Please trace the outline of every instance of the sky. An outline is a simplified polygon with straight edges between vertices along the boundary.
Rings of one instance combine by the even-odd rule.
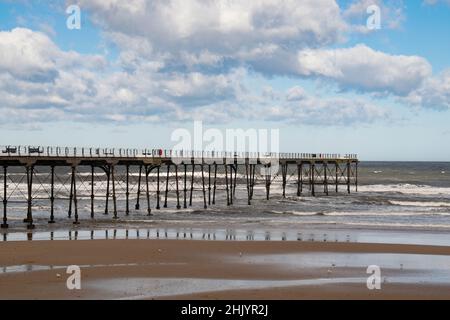
[[[87,146],[146,148],[172,148],[171,134],[178,128],[192,129],[194,121],[202,121],[205,129],[279,129],[280,150],[284,152],[357,153],[362,160],[424,161],[450,161],[450,0],[261,0],[247,1],[225,0],[127,0],[0,1],[0,145]],[[69,28],[75,16],[65,9],[75,4],[80,10],[80,28]],[[379,20],[376,12],[367,8],[379,8]]]

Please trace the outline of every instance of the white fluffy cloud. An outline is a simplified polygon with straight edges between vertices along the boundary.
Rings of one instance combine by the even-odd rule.
[[[98,56],[86,55],[60,50],[46,34],[26,29],[17,28],[7,32],[0,32],[0,57],[0,86],[1,106],[12,119],[22,116],[24,121],[47,121],[69,119],[90,121],[109,120],[124,120],[151,117],[156,120],[162,117],[175,120],[181,109],[186,106],[201,107],[218,101],[235,99],[241,88],[239,82],[245,71],[234,69],[229,73],[217,75],[206,75],[195,72],[163,74],[158,73],[158,67],[148,67],[148,61],[143,64],[137,61],[133,72],[108,68],[104,59]],[[39,112],[43,117],[36,117]]]
[[[299,75],[306,76],[314,76],[336,80],[342,88],[346,89],[351,88],[355,88],[364,91],[386,92],[398,95],[406,95],[420,86],[424,80],[428,78],[432,73],[431,65],[423,58],[416,56],[411,56],[391,55],[378,51],[376,51],[364,45],[358,45],[352,48],[336,49],[308,49],[299,52],[297,71]]]
[[[98,68],[105,64],[105,60],[100,56],[83,56],[75,52],[66,52],[59,49],[45,34],[24,28],[17,28],[10,31],[0,31],[0,72],[6,72],[18,79],[33,81],[52,81],[56,78],[60,67],[69,68],[74,67],[95,66]]]
[[[353,124],[371,123],[376,121],[389,119],[390,115],[388,108],[363,98],[337,97],[323,97],[316,95],[307,93],[305,89],[299,86],[294,86],[283,92],[270,87],[264,88],[262,94],[247,97],[246,101],[251,107],[248,109],[234,110],[235,113],[242,117],[258,120],[281,122],[297,125],[316,125],[337,126]]]
[[[214,69],[218,72],[238,66],[244,66],[270,76],[276,74],[290,74],[292,64],[295,60],[295,53],[300,49],[308,47],[319,47],[335,43],[343,39],[348,26],[341,15],[341,11],[335,0],[307,0],[303,1],[291,0],[261,0],[249,1],[227,0],[160,0],[152,1],[134,0],[125,2],[114,0],[79,0],[80,6],[90,12],[93,19],[103,30],[109,39],[123,51],[128,52],[134,47],[132,56],[158,61],[167,68],[186,68],[195,70]]]
[[[184,47],[202,49],[207,45],[223,52],[233,53],[243,46],[254,47],[262,43],[280,43],[302,47],[306,45],[321,45],[333,42],[337,39],[342,31],[347,27],[341,16],[340,8],[334,0],[287,0],[283,1],[271,0],[242,1],[236,0],[157,0],[153,1],[135,0],[126,1],[112,0],[79,0],[81,7],[91,11],[96,21],[109,31],[122,33],[134,36],[143,36],[164,50],[171,48],[180,48]]]
[[[196,119],[221,122],[236,119],[253,119],[320,124],[345,124],[353,122],[369,122],[387,117],[387,111],[368,98],[350,99],[343,96],[322,98],[308,92],[300,86],[294,86],[284,93],[267,87],[262,94],[255,94],[255,86],[247,82],[254,77],[289,76],[293,78],[318,78],[336,83],[340,89],[362,92],[372,92],[399,97],[410,104],[438,108],[448,108],[447,81],[449,77],[445,74],[438,78],[432,77],[430,64],[422,57],[393,55],[374,50],[364,45],[341,49],[325,49],[342,41],[350,28],[346,20],[351,14],[342,12],[335,0],[278,0],[243,1],[233,0],[157,0],[153,1],[79,0],[82,10],[89,10],[90,16],[101,29],[104,36],[119,50],[117,59],[110,61],[99,55],[87,55],[61,49],[44,33],[22,28],[0,32],[0,97],[3,114],[17,122],[39,122],[60,120],[99,121],[182,121]]]
[[[26,29],[16,29],[0,33],[0,41],[3,47],[3,56],[15,55],[15,61],[21,63],[2,63],[0,73],[0,94],[2,102],[1,110],[8,122],[27,123],[34,124],[49,121],[112,121],[116,122],[135,121],[155,122],[199,119],[220,122],[236,119],[254,119],[276,121],[299,121],[303,123],[315,123],[317,119],[325,119],[326,114],[332,112],[334,125],[350,122],[368,122],[385,115],[375,112],[369,104],[342,99],[321,99],[309,95],[300,87],[291,88],[285,95],[267,88],[266,94],[257,95],[248,90],[243,84],[249,72],[243,67],[235,68],[224,74],[202,73],[193,71],[179,72],[160,72],[160,66],[155,68],[155,62],[136,59],[126,59],[122,55],[118,61],[119,66],[129,66],[134,60],[133,70],[103,67],[99,70],[94,63],[99,57],[66,52],[60,49],[44,34]],[[142,48],[142,52],[151,52],[151,48]],[[36,82],[36,72],[42,79]],[[22,55],[22,47],[27,48]],[[14,39],[9,42],[1,39]],[[129,50],[135,53],[140,50]]]
[[[419,106],[432,109],[443,110],[450,110],[450,69],[447,69],[439,75],[435,77],[431,77],[426,80],[421,87],[409,94],[405,100],[409,103]]]
[[[330,44],[337,44],[345,38],[346,33],[355,28],[347,21],[361,16],[367,18],[366,8],[372,3],[381,6],[383,18],[393,26],[400,23],[403,8],[400,0],[394,2],[357,0],[352,2],[345,8],[340,8],[335,0],[308,0],[304,1],[288,0],[283,1],[271,0],[240,1],[236,0],[159,0],[155,1],[135,0],[125,2],[116,0],[80,0],[80,5],[90,11],[96,23],[102,27],[109,39],[121,49],[122,63],[134,71],[137,65],[141,68],[150,66],[164,70],[170,70],[225,73],[231,68],[244,67],[267,76],[321,77],[333,80],[343,89],[402,95],[406,95],[417,88],[431,73],[431,66],[424,58],[413,56],[391,55],[360,45],[351,48],[330,50],[323,48]],[[365,22],[358,24],[365,27]]]

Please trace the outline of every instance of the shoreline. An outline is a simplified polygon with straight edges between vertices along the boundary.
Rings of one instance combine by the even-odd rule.
[[[382,229],[364,228],[348,228],[337,226],[330,228],[316,226],[312,228],[307,226],[295,227],[278,226],[266,227],[258,223],[249,223],[238,226],[235,224],[209,223],[193,225],[184,223],[150,222],[146,225],[139,222],[125,224],[120,221],[116,223],[100,223],[91,228],[84,226],[51,226],[44,230],[35,229],[31,231],[9,229],[0,231],[0,243],[15,241],[44,241],[49,240],[53,241],[84,240],[134,240],[138,239],[159,240],[238,241],[251,241],[322,242],[344,242],[386,244],[404,244],[450,246],[450,239],[447,232],[440,230]]]

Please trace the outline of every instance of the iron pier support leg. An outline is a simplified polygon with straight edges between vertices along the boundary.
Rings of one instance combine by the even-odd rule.
[[[226,188],[227,202],[227,206],[231,205],[230,204],[229,195],[229,191],[228,174],[228,167],[227,169],[228,165],[226,163],[225,165],[225,176]]]
[[[136,210],[138,210],[140,209],[140,205],[139,200],[140,202],[141,183],[142,167],[142,165],[140,165],[139,168],[138,184],[137,193],[137,199],[135,207]]]
[[[54,183],[55,167],[53,166],[51,166],[51,189],[50,200],[51,204],[50,211],[50,219],[47,223],[51,224],[55,223],[54,216],[54,199],[55,201],[54,192]]]
[[[265,179],[266,177],[266,200],[269,200],[270,198],[270,193],[271,177],[270,172],[271,174],[271,168],[270,166],[266,166]]]
[[[109,198],[109,194],[110,176],[110,166],[107,166],[108,171],[106,172],[107,178],[106,198],[105,209],[105,213],[103,214],[107,215],[108,213]]]
[[[72,166],[73,185],[73,196],[74,208],[74,212],[75,222],[74,220],[73,224],[79,224],[78,217],[78,212],[77,199],[76,180],[76,166]]]
[[[29,166],[27,165],[28,188],[28,199],[27,218],[27,223],[28,221],[27,229],[31,230],[35,228],[34,223],[33,225],[32,208],[32,187],[33,179],[34,167],[33,165]]]
[[[116,219],[118,218],[117,213],[117,199],[115,185],[115,166],[113,165],[111,165],[111,175],[112,189],[113,207],[113,218]]]
[[[339,166],[337,162],[335,164],[335,183],[336,193],[338,193],[339,179],[338,173],[339,171]]]
[[[211,166],[212,165],[208,164],[208,204],[210,207],[211,203]]]
[[[95,198],[94,191],[94,171],[95,169],[93,165],[91,167],[91,196],[90,194],[91,202],[91,219],[95,218],[94,217],[94,196]]]
[[[234,168],[234,164],[230,165],[230,178],[229,182],[230,190],[230,203],[232,206],[233,202],[233,198],[234,188],[233,189],[234,183],[233,174]]]
[[[351,167],[350,167],[351,165],[349,160],[347,163],[347,190],[349,195],[351,192],[350,187],[351,189]]]
[[[187,208],[187,165],[185,164],[183,164],[184,168],[184,186],[183,190],[184,196],[184,201],[183,208]]]
[[[233,200],[235,197],[237,181],[237,177],[238,165],[237,162],[234,168],[234,176],[233,191],[232,202],[233,204]]]
[[[253,195],[255,182],[255,178],[256,164],[250,166],[251,174],[251,179],[250,184],[251,188],[250,197],[251,201],[253,199]],[[252,169],[253,166],[253,171]]]
[[[213,191],[213,195],[212,204],[215,205],[216,188],[217,186],[217,167],[218,169],[217,163],[214,163],[214,174]]]
[[[192,206],[193,195],[194,181],[195,165],[196,164],[192,163],[192,171],[191,182],[190,197],[189,206]]]
[[[175,165],[175,171],[176,189],[177,205],[177,209],[179,209],[181,208],[180,201],[179,187],[178,170],[178,165]]]
[[[3,206],[3,223],[1,224],[1,228],[5,229],[8,228],[7,219],[7,166],[5,166],[3,167],[4,171],[4,181]]]
[[[32,205],[33,183],[33,178],[34,166],[31,166],[30,171],[30,177],[28,189],[28,205],[27,218],[28,222],[27,229],[30,230],[34,229],[33,218],[33,214],[31,206]]]
[[[355,184],[356,192],[358,192],[358,161],[356,161],[355,166]]]
[[[326,162],[324,162],[323,165],[324,175],[323,180],[324,178],[323,182],[324,186],[324,192],[327,196],[329,195],[328,188],[328,178],[327,173],[328,167]]]
[[[246,183],[248,199],[248,205],[251,205],[250,192],[250,183],[251,167],[250,168],[248,167],[252,165],[247,164],[245,165],[246,169]]]
[[[311,176],[311,190],[312,196],[315,196],[315,174],[316,176],[315,168],[315,164],[314,162],[310,164]]]
[[[147,164],[145,167],[146,186],[146,190],[147,208],[147,216],[152,216],[150,202],[150,197],[149,182],[149,178],[148,180],[149,172]]]
[[[160,166],[158,166],[157,169],[157,192],[156,190],[157,198],[157,202],[156,209],[159,210],[160,210]]]
[[[129,214],[129,165],[126,165],[126,206],[125,213],[127,217]]]
[[[202,173],[202,187],[204,202],[204,209],[207,209],[206,191],[205,182],[204,169],[204,165],[202,163],[201,167]]]
[[[302,174],[303,176],[302,168],[302,164],[298,164],[297,167],[297,195],[298,197],[301,196],[302,182]]]
[[[281,166],[282,172],[282,194],[283,198],[286,198],[286,193],[287,173],[287,164],[282,164],[282,168]]]
[[[170,169],[171,165],[169,163],[167,166],[167,167],[166,186],[165,191],[164,208],[167,208],[167,203],[169,188],[170,171]]]
[[[303,164],[302,162],[300,166],[301,170],[300,183],[300,193],[303,193],[303,185],[304,187],[303,175],[304,171],[303,170]]]
[[[69,205],[68,212],[68,216],[70,219],[72,215],[72,211],[73,193],[73,189],[74,179],[73,172],[71,172],[71,182],[69,198]]]

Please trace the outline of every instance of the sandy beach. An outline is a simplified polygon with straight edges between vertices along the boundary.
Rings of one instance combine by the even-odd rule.
[[[80,240],[76,241],[13,241],[1,243],[0,262],[0,299],[316,299],[450,299],[450,283],[446,277],[450,272],[450,247],[442,246],[319,242],[247,241],[137,240]],[[366,284],[368,275],[366,269],[369,264],[379,264],[382,269],[382,290],[368,290]],[[66,268],[70,265],[78,265],[81,269],[81,290],[68,290],[66,286]]]

